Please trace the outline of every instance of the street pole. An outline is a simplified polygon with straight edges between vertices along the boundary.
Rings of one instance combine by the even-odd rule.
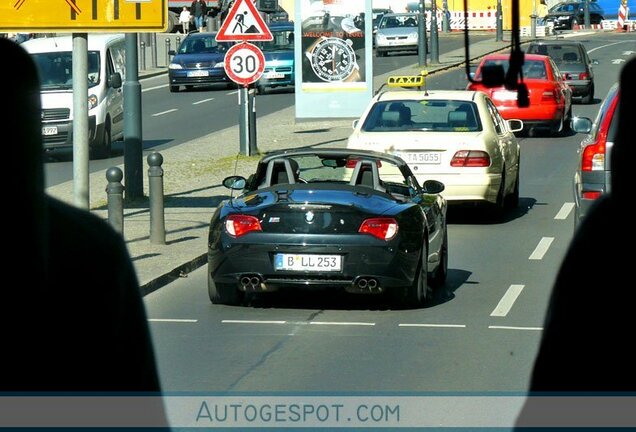
[[[536,31],[537,17],[536,0],[533,0],[533,9],[531,17],[531,37],[532,39],[536,38]]]
[[[443,14],[442,31],[446,33],[450,32],[450,28],[448,4],[448,0],[443,0]]]
[[[143,193],[142,129],[141,118],[141,87],[138,77],[138,64],[137,33],[126,33],[125,38],[125,44],[126,74],[124,86],[124,158],[125,200],[130,201],[142,197]]]
[[[73,155],[73,203],[76,207],[88,210],[90,206],[89,187],[89,161],[88,122],[88,79],[74,79],[73,84],[73,115],[74,119],[72,123]],[[87,77],[87,33],[73,33],[72,72],[72,77]]]
[[[420,0],[419,7],[419,11],[418,30],[419,34],[418,41],[418,54],[419,66],[427,66],[427,45],[426,24],[426,20],[425,9],[424,4],[425,0]]]
[[[431,7],[431,64],[439,64],[439,41],[438,37],[437,16],[437,8],[436,4],[437,0],[432,0]]]
[[[590,17],[589,4],[589,0],[584,0],[584,23],[585,29],[590,29],[591,27]]]
[[[239,112],[239,138],[240,154],[250,156],[250,152],[249,117],[249,103],[248,96],[249,98],[248,88],[242,85],[238,92],[239,104],[240,107]]]
[[[502,0],[497,0],[496,15],[496,41],[503,41],[503,17],[502,4]]]

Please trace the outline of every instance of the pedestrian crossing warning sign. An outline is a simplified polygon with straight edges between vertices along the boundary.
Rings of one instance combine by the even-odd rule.
[[[236,0],[230,9],[216,36],[216,41],[270,41],[274,38],[254,4],[251,0]]]

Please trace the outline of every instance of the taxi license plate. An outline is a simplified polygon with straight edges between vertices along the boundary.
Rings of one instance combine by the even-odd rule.
[[[266,79],[280,79],[284,78],[284,74],[283,73],[273,72],[267,72],[269,73],[264,73],[263,76]]]
[[[275,270],[302,271],[328,271],[338,272],[342,270],[342,256],[338,255],[325,255],[303,254],[276,254],[274,258],[274,264]]]
[[[400,152],[395,154],[402,158],[406,162],[410,164],[441,164],[441,152]]]
[[[503,101],[516,101],[517,99],[517,93],[512,91],[507,91],[503,90],[505,91],[494,91],[493,94],[493,99]]]
[[[42,135],[48,136],[52,135],[56,135],[58,134],[58,130],[57,126],[45,126],[43,127],[42,128]]]
[[[209,76],[209,72],[205,70],[199,70],[195,71],[188,71],[187,74],[188,77],[205,77]]]

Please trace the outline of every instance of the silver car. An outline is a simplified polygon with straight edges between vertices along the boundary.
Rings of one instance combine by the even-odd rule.
[[[581,222],[597,198],[610,191],[611,179],[611,152],[618,127],[618,110],[619,90],[617,82],[610,89],[602,103],[597,116],[593,123],[590,118],[576,117],[572,119],[572,129],[577,132],[588,134],[582,141],[578,150],[578,163],[574,178],[575,218],[575,228]]]
[[[384,15],[378,25],[375,35],[375,49],[377,57],[384,57],[388,52],[418,51],[418,13],[389,13]]]

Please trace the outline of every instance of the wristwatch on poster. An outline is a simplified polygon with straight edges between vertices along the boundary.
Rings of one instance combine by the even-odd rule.
[[[308,49],[305,54],[310,62],[312,69],[319,79],[327,82],[350,81],[355,81],[359,80],[359,67],[357,63],[355,51],[353,49],[351,40],[334,37],[330,37],[320,36]]]

